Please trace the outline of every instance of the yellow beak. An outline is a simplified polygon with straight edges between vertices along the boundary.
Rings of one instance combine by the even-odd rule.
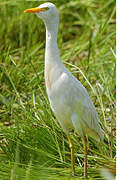
[[[38,13],[42,11],[47,11],[49,8],[48,7],[42,8],[35,7],[37,8],[32,8],[24,10],[24,13]]]

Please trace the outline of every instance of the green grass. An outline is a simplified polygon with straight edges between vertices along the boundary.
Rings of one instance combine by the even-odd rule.
[[[32,14],[23,14],[24,9],[37,6],[45,1],[13,1],[1,0],[0,3],[0,75],[0,180],[19,180],[62,179],[75,179],[70,176],[71,171],[70,154],[68,141],[65,134],[59,124],[51,110],[48,100],[45,88],[44,75],[45,28],[42,21]],[[58,44],[62,60],[67,68],[76,76],[87,89],[94,104],[98,112],[105,138],[103,143],[98,143],[89,137],[88,164],[88,178],[91,180],[109,178],[108,172],[114,172],[115,166],[115,104],[115,56],[113,52],[115,52],[115,2],[112,0],[90,1],[82,0],[62,1],[50,1],[55,3],[59,11],[60,17],[60,22],[58,38]],[[78,175],[76,179],[82,179],[83,171],[83,148],[82,141],[78,134],[71,134],[74,143],[75,153],[75,162],[76,172]]]

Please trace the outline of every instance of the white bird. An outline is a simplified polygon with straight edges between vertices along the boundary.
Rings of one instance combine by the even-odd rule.
[[[102,130],[99,123],[99,119],[95,108],[89,96],[87,91],[83,85],[73,76],[63,64],[61,60],[57,44],[57,37],[59,22],[59,15],[56,6],[52,3],[43,3],[39,7],[28,9],[23,12],[28,13],[36,13],[38,17],[43,20],[46,28],[46,39],[45,62],[45,77],[46,89],[50,104],[51,107],[65,133],[67,134],[70,145],[71,151],[72,176],[74,176],[75,172],[74,159],[74,150],[72,141],[70,137],[70,131],[74,129],[74,130],[80,134],[84,141],[84,176],[87,177],[87,136],[91,136],[97,140],[103,140],[103,135]]]

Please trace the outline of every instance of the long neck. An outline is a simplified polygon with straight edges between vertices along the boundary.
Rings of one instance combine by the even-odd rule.
[[[45,58],[46,64],[51,64],[51,62],[54,66],[55,63],[61,63],[59,52],[57,43],[57,39],[58,25],[54,24],[49,24],[51,25],[47,25],[46,28],[46,45]]]
[[[50,25],[46,25],[46,43],[45,60],[45,79],[47,91],[48,94],[54,82],[56,82],[56,81],[60,76],[61,70],[64,65],[63,64],[60,58],[59,52],[57,44],[57,38],[58,26],[57,28],[56,24],[50,24],[52,25],[48,24]]]

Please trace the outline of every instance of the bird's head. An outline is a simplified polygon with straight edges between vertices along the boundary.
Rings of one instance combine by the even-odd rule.
[[[48,3],[41,4],[41,5],[35,8],[26,9],[24,12],[27,13],[36,13],[37,16],[43,20],[45,24],[49,24],[47,23],[52,24],[50,23],[54,24],[58,24],[59,22],[59,17],[58,12],[56,6],[52,3],[48,2]]]

